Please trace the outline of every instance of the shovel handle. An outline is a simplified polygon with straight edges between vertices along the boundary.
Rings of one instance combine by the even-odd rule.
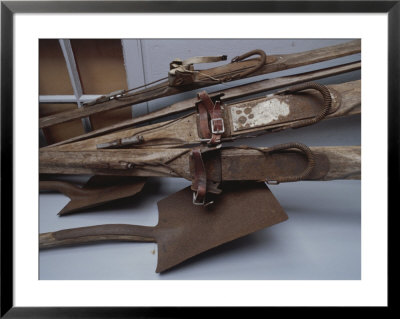
[[[146,242],[156,242],[153,232],[155,228],[154,227],[122,224],[107,224],[105,225],[101,225],[67,229],[54,232],[42,233],[39,237],[39,248],[42,249],[68,245],[82,244],[86,243],[104,241],[123,241]]]

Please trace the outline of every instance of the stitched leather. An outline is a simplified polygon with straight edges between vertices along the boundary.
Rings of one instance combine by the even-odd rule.
[[[220,143],[221,137],[222,132],[224,127],[222,116],[222,112],[221,105],[220,101],[216,101],[215,105],[206,91],[201,91],[198,95],[199,100],[198,104],[197,102],[199,115],[200,131],[203,138],[211,138],[208,144],[214,145]],[[209,124],[210,120],[214,120],[212,122],[213,127],[210,129]],[[216,133],[212,133],[213,130]]]
[[[194,148],[191,155],[194,165],[194,178],[192,184],[192,190],[196,192],[196,201],[197,203],[201,203],[205,201],[205,198],[207,190],[207,178],[206,171],[202,157],[201,150],[198,148]]]

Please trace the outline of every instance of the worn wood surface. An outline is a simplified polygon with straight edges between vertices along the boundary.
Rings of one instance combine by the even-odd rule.
[[[220,99],[224,102],[226,102],[239,98],[288,86],[307,81],[311,81],[360,69],[361,67],[361,62],[357,62],[348,64],[300,74],[264,80],[251,83],[223,90],[224,96]],[[51,146],[57,146],[95,137],[103,135],[127,128],[131,128],[136,125],[167,116],[194,109],[197,98],[195,97],[187,100],[177,102],[161,109],[141,116],[120,122],[116,124],[65,140]],[[219,92],[214,92],[209,95],[221,93]]]
[[[144,140],[143,144],[134,145],[137,147],[168,147],[199,143],[201,138],[198,134],[196,113],[193,113],[180,118],[147,126],[124,130],[93,138],[68,144],[50,147],[45,149],[78,151],[79,150],[97,150],[97,145],[109,143],[117,139],[126,138],[134,136],[142,136]],[[361,111],[360,81],[353,81],[341,84],[327,86],[337,92],[340,97],[340,101],[335,106],[336,111],[328,115],[327,119],[354,114],[359,114]],[[288,117],[282,116],[268,124],[257,128],[235,131],[227,125],[230,121],[229,117],[225,119],[226,127],[226,132],[222,137],[228,137],[233,136],[237,137],[241,134],[255,133],[275,129],[283,129],[288,127],[292,124],[315,116],[316,112],[319,112],[318,99],[322,101],[321,97],[317,96],[317,101],[313,108],[308,107],[307,112],[305,110],[292,112],[297,114],[295,118],[292,116]],[[224,106],[228,115],[231,106],[229,104]]]
[[[130,150],[68,151],[40,150],[39,172],[53,174],[79,174],[102,175],[180,177],[191,180],[191,174],[189,162],[190,149],[132,149]],[[290,174],[288,168],[293,166],[292,173],[297,174],[301,173],[306,162],[297,164],[304,156],[299,157],[298,151],[286,152],[283,163],[282,157],[266,156],[256,150],[246,149],[223,149],[221,153],[222,172],[222,180],[239,180],[243,179],[260,180],[272,175],[284,176]],[[331,147],[313,147],[309,148],[315,153],[325,155],[329,162],[328,170],[321,176],[315,176],[316,180],[350,179],[361,179],[361,146],[345,146],[341,147],[333,146]]]
[[[262,119],[265,114],[258,114],[253,111],[245,115],[246,104],[243,102],[243,112],[240,114],[245,120],[243,124],[239,123],[240,117],[233,119],[231,112],[228,112],[229,120],[227,119],[231,124],[230,136],[236,136],[258,132],[261,130],[280,130],[289,128],[292,125],[298,124],[305,120],[310,119],[320,112],[323,104],[323,100],[320,94],[314,91],[306,91],[308,92],[288,96],[280,99],[287,102],[287,106],[286,113],[276,114],[267,119]],[[357,80],[340,84],[326,86],[332,91],[332,104],[331,111],[324,119],[328,119],[359,114],[361,113],[361,80]],[[254,127],[248,127],[244,126],[249,120],[249,116],[253,116],[253,118],[257,118],[260,124],[255,123]],[[253,109],[257,106],[257,102],[261,104],[268,100],[268,98],[255,99],[255,102],[251,104]],[[226,109],[234,108],[235,111],[240,104],[228,105]],[[271,105],[271,113],[276,113],[275,107],[280,106],[279,102],[277,105]],[[310,95],[314,98],[310,100],[306,95]],[[234,128],[233,121],[238,128]]]
[[[39,159],[40,173],[75,174],[80,174],[132,176],[180,176],[170,169],[160,164],[181,156],[188,152],[188,149],[164,149],[160,150],[148,149],[133,149],[131,150],[108,150],[86,151],[59,151],[43,150],[39,151]],[[179,162],[184,162],[184,158],[175,162],[173,168],[185,175],[185,169],[179,166]],[[188,170],[186,170],[186,178],[190,179]],[[134,170],[130,168],[131,165],[138,165]],[[148,164],[153,162],[153,166]],[[147,163],[147,165],[142,164]]]
[[[361,147],[334,146],[336,147],[318,147],[318,153],[319,152],[325,154],[328,158],[330,162],[330,168],[328,174],[322,180],[348,179],[352,179],[357,180],[361,179]],[[310,148],[313,149],[317,149],[317,148]]]
[[[140,236],[128,235],[102,235],[84,236],[80,236],[75,238],[61,239],[56,238],[55,233],[50,232],[48,233],[44,233],[40,235],[39,241],[40,249],[45,249],[67,245],[83,244],[88,243],[94,242],[109,241],[117,241],[124,242],[122,241],[133,242],[155,242],[154,238],[148,238]]]
[[[216,83],[202,82],[182,88],[169,87],[167,82],[163,82],[142,90],[138,94],[117,100],[116,99],[99,104],[78,109],[73,111],[47,117],[45,117],[39,120],[39,127],[42,128],[98,113],[123,107],[171,95],[212,85]],[[270,73],[324,61],[361,52],[361,40],[355,40],[347,43],[337,45],[309,51],[293,54],[268,56],[267,64],[259,70],[251,75],[252,76]],[[203,79],[209,79],[210,76],[215,77],[236,74],[254,66],[258,62],[255,60],[248,60],[235,63],[231,63],[221,67],[209,69],[201,72],[205,75]]]

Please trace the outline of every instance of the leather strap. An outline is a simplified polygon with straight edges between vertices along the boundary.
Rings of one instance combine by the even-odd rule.
[[[193,199],[193,203],[197,205],[205,205],[205,200],[207,189],[207,178],[206,171],[201,152],[202,151],[198,148],[193,149],[191,154],[191,158],[194,164],[194,177],[191,188],[194,192]]]
[[[207,108],[205,103],[201,101],[202,102],[197,103],[198,112],[199,116],[199,126],[201,137],[204,139],[210,139],[211,137],[211,132],[209,128],[209,119]]]
[[[170,64],[170,70],[168,74],[168,80],[170,86],[179,86],[191,84],[197,80],[197,76],[199,73],[199,71],[195,71],[193,64],[204,63],[208,63],[228,60],[226,55],[221,56],[203,57],[194,57],[183,61],[178,58],[174,59]],[[214,81],[221,82],[217,79],[214,79]]]
[[[224,131],[224,124],[222,116],[221,102],[218,100],[214,103],[206,91],[202,91],[196,95],[198,95],[199,102],[197,103],[199,115],[199,120],[200,132],[203,138],[210,139],[207,144],[213,145],[221,143],[221,136]],[[209,123],[209,118],[210,120],[210,126]]]

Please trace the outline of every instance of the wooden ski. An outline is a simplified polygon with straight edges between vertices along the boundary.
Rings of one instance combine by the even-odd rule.
[[[313,124],[314,119],[324,110],[324,99],[319,91],[308,89],[302,91],[280,95],[271,95],[230,104],[222,104],[223,110],[222,117],[224,125],[224,131],[221,135],[221,141],[230,141],[237,139],[300,126]],[[199,112],[194,112],[179,118],[141,127],[128,129],[89,139],[67,144],[43,148],[41,150],[65,150],[72,151],[97,150],[106,148],[125,147],[137,148],[150,147],[173,147],[197,144],[207,141],[206,137],[202,136],[199,120]],[[326,86],[331,98],[330,108],[321,120],[347,116],[361,113],[361,99],[360,88],[361,82],[359,80],[340,84]]]
[[[43,128],[75,119],[86,117],[94,114],[144,102],[159,98],[205,87],[223,82],[223,79],[235,80],[242,78],[270,73],[325,61],[361,52],[361,43],[358,39],[343,44],[292,54],[267,56],[265,64],[261,67],[257,67],[255,71],[248,74],[248,70],[254,70],[259,63],[259,59],[253,59],[235,62],[223,66],[202,71],[199,81],[191,84],[180,87],[170,86],[167,80],[166,81],[127,95],[122,92],[110,95],[105,97],[98,103],[66,112],[44,117],[39,120],[39,127]],[[210,78],[221,79],[221,81],[210,81]],[[243,76],[235,76],[239,74],[245,75]]]
[[[39,150],[39,172],[49,174],[74,174],[136,176],[174,177],[181,177],[192,181],[192,176],[190,164],[191,149],[174,148],[170,149],[122,149],[87,151],[61,151]],[[264,154],[259,150],[268,150],[268,148],[254,149],[247,147],[229,147],[227,148],[215,149],[205,156],[217,159],[208,161],[206,170],[210,170],[210,177],[213,173],[213,167],[221,166],[221,180],[264,180],[268,176],[296,174],[301,173],[307,164],[307,158],[298,150],[285,150],[269,155]],[[310,179],[315,180],[350,179],[360,179],[361,146],[333,146],[331,147],[309,147],[317,158],[314,173],[310,175]],[[219,159],[221,163],[214,165]]]
[[[210,93],[210,95],[215,95],[222,94],[221,101],[225,102],[255,94],[281,88],[286,86],[298,84],[307,81],[311,81],[344,73],[358,70],[362,67],[360,62],[356,62],[319,70],[296,75],[289,76],[264,80],[231,88],[221,91]],[[87,139],[124,129],[132,127],[139,124],[188,111],[195,109],[196,97],[178,102],[159,110],[106,127],[47,146],[48,147],[53,147]]]

